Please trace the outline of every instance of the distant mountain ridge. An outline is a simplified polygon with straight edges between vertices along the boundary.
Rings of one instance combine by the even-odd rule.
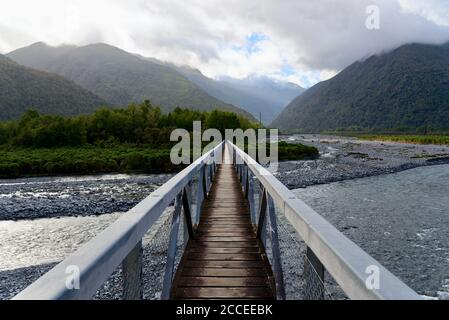
[[[375,131],[390,130],[400,130],[405,131],[424,130],[445,131],[449,130],[449,43],[442,45],[409,44],[402,46],[390,52],[372,56],[365,60],[356,62],[331,79],[317,84],[298,97],[273,121],[272,126],[285,130],[295,130],[303,132],[315,132],[349,128]]]
[[[166,66],[143,59],[120,49],[106,44],[94,44],[81,47],[71,46],[52,47],[42,43],[36,43],[30,46],[16,50],[7,55],[19,64],[45,71],[52,72],[71,80],[96,94],[112,105],[119,106],[125,106],[133,102],[139,103],[148,98],[155,105],[160,106],[163,111],[170,111],[178,107],[188,108],[203,111],[218,109],[239,113],[253,119],[251,115],[242,109],[214,98],[205,92],[178,72]]]
[[[267,124],[274,120],[293,99],[306,90],[297,85],[292,83],[278,82],[265,77],[256,77],[239,80],[237,79],[226,78],[218,80],[208,78],[202,74],[199,70],[184,66],[172,66],[177,70],[209,94],[214,97],[228,103],[242,107],[258,119],[261,112],[262,116],[262,121]]]
[[[46,72],[40,71],[20,65],[5,56],[0,55],[0,120],[8,120],[20,117],[25,110],[30,109],[34,109],[44,114],[75,115],[89,113],[102,106],[106,105],[107,102],[91,92],[60,76]]]

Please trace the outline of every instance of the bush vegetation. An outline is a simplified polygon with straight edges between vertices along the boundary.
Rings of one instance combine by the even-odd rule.
[[[218,128],[224,134],[225,129],[255,129],[259,126],[243,116],[224,111],[201,112],[178,108],[164,115],[158,107],[153,107],[148,100],[139,105],[133,104],[124,109],[113,109],[103,108],[90,115],[67,117],[52,115],[42,115],[32,110],[25,112],[21,118],[14,121],[0,122],[0,177],[14,177],[30,175],[87,174],[113,172],[169,172],[181,169],[181,167],[173,165],[170,160],[170,151],[175,142],[170,142],[170,135],[173,129],[180,128],[192,131],[193,121],[201,121],[203,130],[210,128]],[[280,143],[279,153],[282,160],[295,159],[310,156],[316,149],[299,145],[291,145]]]
[[[359,135],[358,137],[365,140],[380,141],[400,142],[404,143],[427,144],[445,145],[449,145],[449,135]]]

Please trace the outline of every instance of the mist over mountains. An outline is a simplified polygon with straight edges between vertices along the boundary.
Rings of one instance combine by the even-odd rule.
[[[303,93],[305,89],[293,83],[281,82],[275,81],[267,77],[253,77],[242,79],[223,78],[219,80],[210,79],[203,75],[199,70],[184,66],[175,66],[173,67],[209,94],[225,102],[242,107],[258,119],[260,113],[262,121],[267,124],[274,120],[291,101],[299,95]]]
[[[319,83],[294,100],[273,122],[272,126],[285,130],[293,130],[303,132],[316,132],[343,129],[377,131],[449,131],[449,44],[439,45],[409,44],[400,47],[390,52],[372,56],[365,60],[355,62],[332,79]]]
[[[0,60],[4,72],[0,76],[3,82],[0,104],[0,119],[10,119],[18,116],[29,107],[45,113],[53,113],[69,115],[92,112],[101,105],[116,106],[125,106],[133,102],[139,103],[146,99],[161,107],[163,111],[171,111],[178,106],[203,111],[217,109],[235,112],[256,120],[261,112],[263,122],[273,127],[303,132],[315,132],[340,130],[381,131],[449,131],[449,44],[439,45],[409,44],[388,52],[355,62],[331,79],[320,83],[307,90],[291,83],[278,82],[266,77],[254,77],[240,80],[231,78],[211,79],[203,75],[199,70],[184,66],[176,66],[150,58],[145,58],[105,44],[95,44],[82,47],[70,46],[51,47],[43,43],[36,43],[30,46],[16,50]]]
[[[96,94],[113,106],[125,106],[132,102],[139,103],[146,99],[150,100],[153,104],[161,107],[162,111],[171,111],[177,107],[188,108],[203,111],[218,109],[235,112],[249,116],[247,112],[235,106],[223,102],[209,95],[177,72],[171,68],[145,60],[115,47],[105,44],[95,44],[82,47],[70,46],[52,47],[42,43],[37,43],[30,46],[16,50],[8,54],[10,58],[19,63],[29,67],[54,73],[71,80]]]

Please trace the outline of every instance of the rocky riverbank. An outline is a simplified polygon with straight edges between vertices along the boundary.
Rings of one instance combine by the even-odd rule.
[[[141,175],[131,175],[118,174],[114,175],[67,177],[30,178],[8,180],[0,180],[0,220],[13,220],[45,218],[68,216],[86,216],[106,214],[114,212],[126,212],[147,196],[158,187],[168,180],[172,176],[165,174]]]
[[[394,173],[422,166],[449,163],[449,147],[445,146],[408,144],[388,142],[365,141],[352,138],[317,135],[297,135],[280,138],[284,140],[314,146],[320,151],[320,156],[317,160],[305,161],[291,161],[280,163],[279,169],[275,176],[291,189],[302,188],[309,186],[372,176]]]

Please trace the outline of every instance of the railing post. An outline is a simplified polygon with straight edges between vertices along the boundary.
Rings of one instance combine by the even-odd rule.
[[[213,163],[208,167],[209,171],[208,169],[209,181],[209,186],[208,190],[209,192],[212,186],[213,178]]]
[[[205,164],[202,169],[202,183],[203,199],[207,199],[208,195],[207,186],[206,167],[207,165]]]
[[[246,171],[245,177],[244,190],[244,194],[246,199],[248,199],[249,193],[249,185],[250,175],[250,171],[247,165],[245,165]]]
[[[195,238],[195,234],[194,234],[192,218],[191,212],[191,208],[186,188],[184,188],[182,198],[183,208],[185,220],[185,223],[187,228],[188,234],[191,239]]]
[[[123,300],[139,300],[143,299],[142,274],[142,241],[139,241],[137,245],[131,251],[126,258],[122,261],[123,283]]]
[[[169,245],[167,254],[167,258],[164,277],[163,283],[163,287],[161,296],[161,300],[168,300],[170,297],[171,288],[172,284],[177,245],[178,235],[180,220],[180,214],[182,206],[182,193],[179,193],[176,198],[175,203],[175,208],[173,214],[170,235]]]
[[[207,192],[205,184],[206,179],[205,178],[205,174],[204,165],[200,170],[198,181],[197,195],[196,208],[195,224],[199,224],[201,212],[202,203],[207,197]]]
[[[257,238],[261,240],[264,245],[265,248],[266,246],[266,215],[267,201],[265,188],[261,187],[260,192],[261,192],[260,196],[259,209],[259,218],[257,228]]]
[[[253,224],[257,223],[256,222],[255,209],[254,189],[254,179],[251,174],[250,176],[249,174],[249,179],[248,194],[247,198],[248,198],[250,210],[250,215],[252,223]]]
[[[304,269],[305,289],[304,300],[324,300],[324,276],[325,268],[318,258],[308,246],[307,248]]]
[[[246,164],[243,164],[243,171],[242,186],[245,197],[246,199],[247,195],[247,188],[248,172],[248,168]]]
[[[275,278],[276,286],[277,300],[285,300],[285,293],[283,275],[281,256],[280,252],[279,243],[277,224],[276,213],[275,207],[273,199],[271,195],[267,194],[268,200],[268,208],[270,223],[270,237],[272,249],[273,263],[273,269]]]

